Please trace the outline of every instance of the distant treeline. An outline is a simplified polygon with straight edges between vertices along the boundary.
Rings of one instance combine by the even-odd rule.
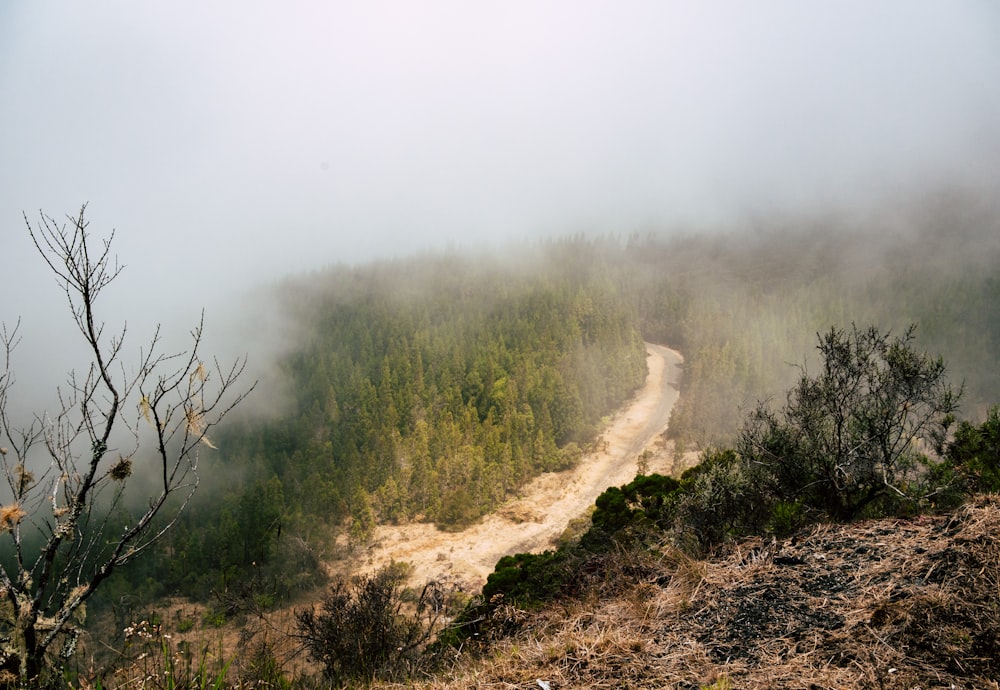
[[[981,418],[1000,390],[1000,212],[982,200],[951,192],[889,214],[769,219],[735,232],[684,236],[575,237],[541,242],[487,258],[450,253],[326,270],[290,279],[274,291],[291,346],[277,365],[285,390],[272,394],[287,404],[269,418],[230,423],[214,440],[220,449],[205,463],[203,498],[169,534],[169,559],[148,558],[133,570],[131,586],[204,595],[242,581],[265,582],[277,596],[310,585],[337,534],[362,544],[378,521],[431,520],[445,527],[460,527],[488,512],[537,473],[571,466],[601,430],[602,418],[625,401],[646,375],[643,339],[679,348],[686,358],[682,394],[669,428],[680,449],[696,450],[732,442],[741,421],[758,400],[781,395],[801,373],[795,365],[814,356],[817,332],[871,323],[890,330],[917,324],[916,341],[923,350],[944,356],[952,382],[966,384],[962,410],[967,418]],[[260,330],[274,329],[261,311]]]
[[[967,418],[981,421],[1000,397],[1000,209],[996,202],[953,190],[931,194],[915,204],[850,216],[827,215],[762,220],[738,232],[670,240],[631,237],[622,264],[640,312],[640,327],[646,340],[666,342],[681,350],[686,358],[682,394],[671,421],[670,434],[689,450],[730,444],[745,413],[759,401],[781,395],[799,378],[802,361],[818,363],[817,334],[832,328],[875,325],[898,334],[916,323],[916,342],[923,351],[946,358],[950,381],[965,388],[960,410]]]

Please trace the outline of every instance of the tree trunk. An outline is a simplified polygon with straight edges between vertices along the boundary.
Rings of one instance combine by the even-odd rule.
[[[18,610],[17,618],[13,633],[12,643],[18,657],[18,672],[20,686],[26,688],[35,686],[40,667],[37,655],[37,632],[35,626],[38,615],[37,610],[32,606],[27,606],[25,610]]]

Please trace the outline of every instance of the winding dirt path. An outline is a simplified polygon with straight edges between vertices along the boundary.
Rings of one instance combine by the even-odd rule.
[[[551,547],[573,519],[583,516],[606,487],[627,484],[637,474],[641,454],[653,447],[667,427],[672,409],[679,396],[678,387],[683,359],[680,353],[665,347],[647,343],[648,377],[643,387],[626,407],[614,415],[595,452],[583,457],[576,468],[562,472],[543,474],[524,487],[519,498],[507,502],[496,512],[460,532],[442,532],[431,524],[385,525],[377,528],[371,546],[355,565],[355,573],[371,572],[393,561],[410,563],[413,567],[410,580],[413,585],[444,577],[470,588],[480,588],[499,559],[508,554],[541,551]],[[650,471],[672,472],[671,454],[662,445],[647,460]]]

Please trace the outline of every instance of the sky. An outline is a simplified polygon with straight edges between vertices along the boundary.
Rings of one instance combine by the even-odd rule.
[[[322,266],[445,248],[474,248],[542,236],[720,227],[756,211],[857,203],[927,183],[959,181],[996,187],[1000,156],[1000,6],[992,0],[734,1],[451,0],[346,2],[226,0],[62,3],[8,0],[0,9],[0,321],[22,321],[25,334],[44,335],[54,317],[66,318],[64,302],[29,241],[22,212],[35,223],[39,210],[61,220],[86,203],[94,237],[116,230],[115,252],[126,268],[108,308],[139,320],[193,323],[202,305],[212,314],[232,293]]]

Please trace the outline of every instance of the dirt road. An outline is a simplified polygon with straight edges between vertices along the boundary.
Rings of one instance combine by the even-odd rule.
[[[637,474],[639,458],[646,450],[654,451],[647,460],[650,471],[670,472],[673,467],[671,455],[665,447],[653,448],[668,424],[671,411],[679,395],[678,387],[683,359],[680,353],[665,347],[647,343],[648,377],[643,387],[626,407],[615,415],[603,435],[598,451],[584,457],[576,468],[564,472],[543,474],[524,487],[519,498],[509,501],[497,511],[461,532],[442,532],[429,523],[377,527],[371,546],[355,567],[355,572],[371,572],[393,561],[411,563],[411,583],[417,584],[445,576],[471,589],[480,588],[499,559],[507,554],[541,551],[551,547],[572,519],[583,516],[606,487],[626,484]]]

